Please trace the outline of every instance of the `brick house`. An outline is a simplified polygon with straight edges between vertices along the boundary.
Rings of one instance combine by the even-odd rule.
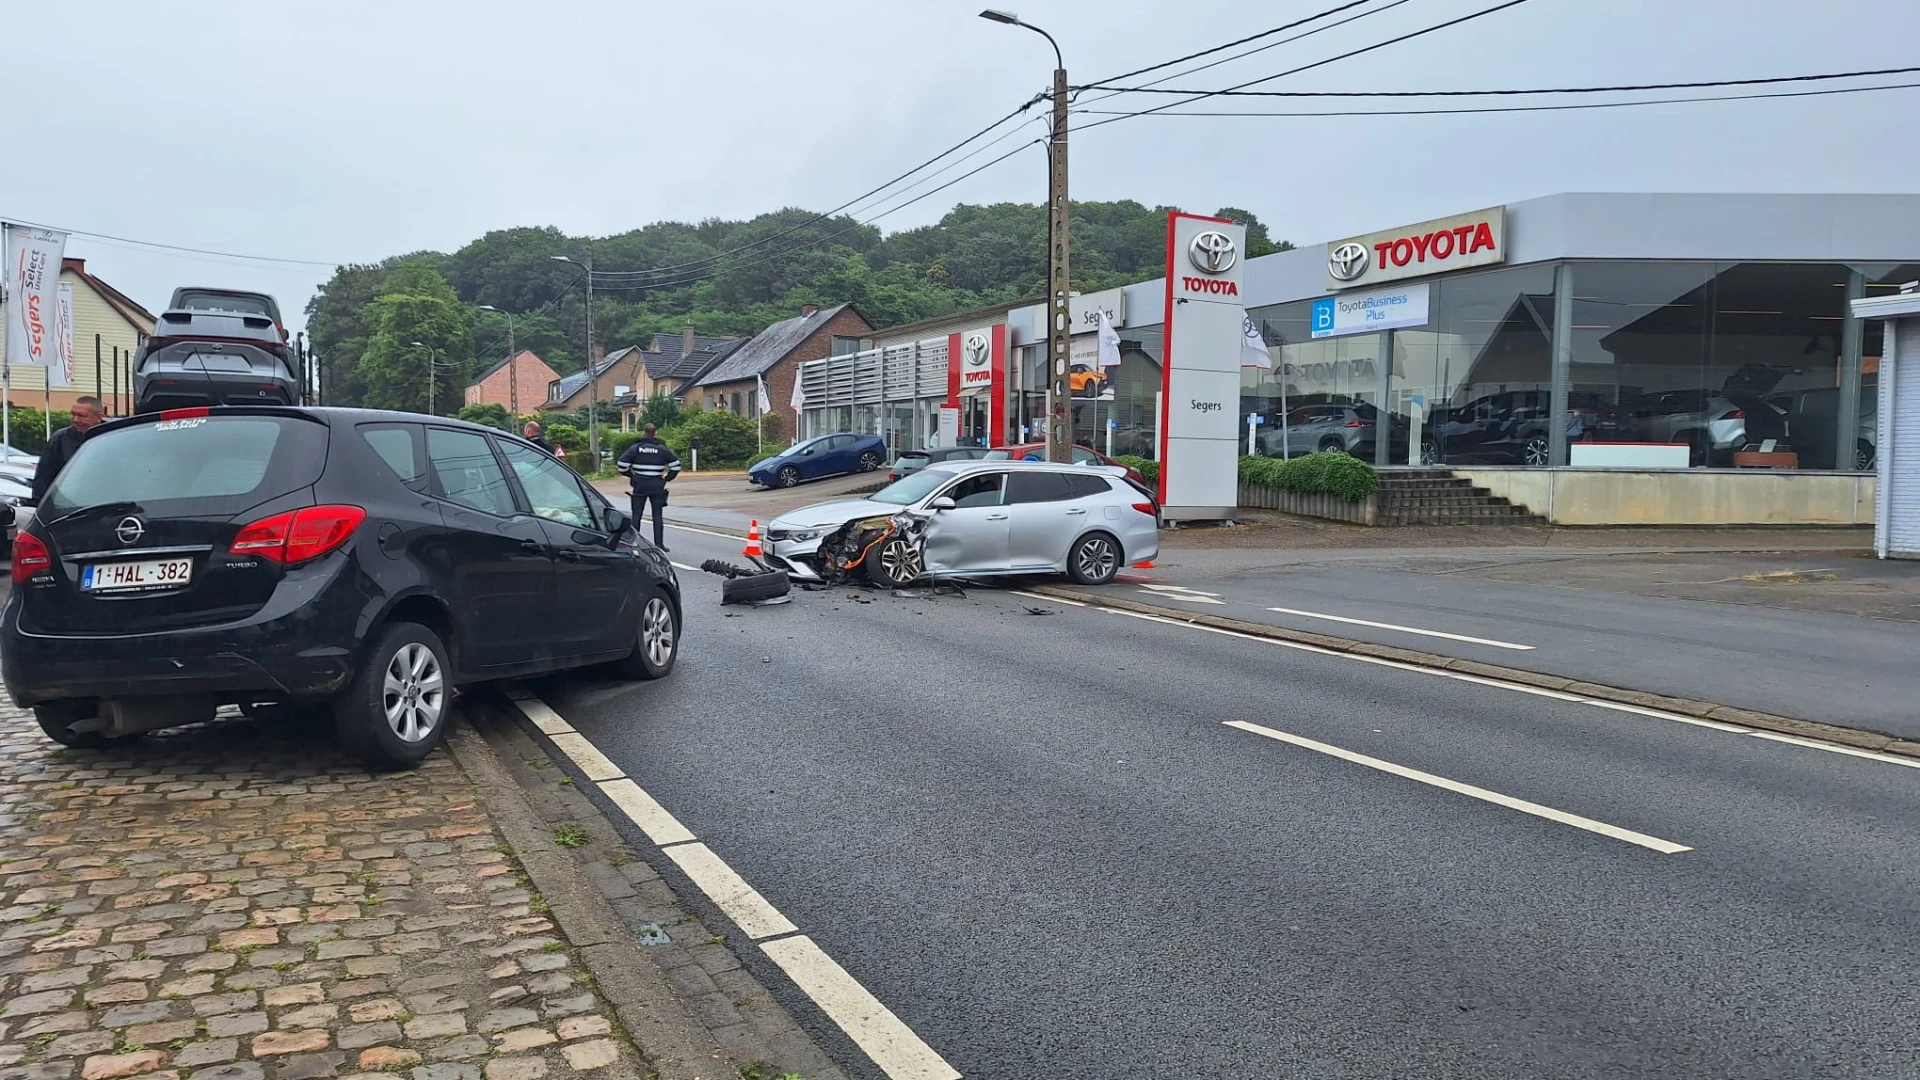
[[[636,345],[602,355],[593,367],[597,391],[591,393],[588,373],[584,371],[553,378],[547,385],[544,400],[537,406],[543,411],[572,413],[587,407],[595,400],[609,404],[627,394],[633,393],[644,373],[645,352]]]
[[[799,363],[859,351],[862,338],[875,330],[870,321],[850,303],[824,309],[807,304],[798,316],[770,325],[680,391],[683,400],[752,417],[759,414],[757,391],[759,379],[764,378],[772,411],[789,417],[783,433],[791,435],[789,404]]]
[[[656,393],[674,393],[706,372],[716,360],[741,343],[741,339],[731,336],[698,336],[689,325],[680,335],[655,334],[645,349],[643,371],[633,392],[641,402]]]
[[[465,388],[464,405],[494,404],[523,415],[541,406],[548,396],[548,387],[561,376],[532,350],[521,350],[513,356],[498,362],[485,370]]]
[[[50,401],[53,410],[69,410],[79,395],[100,395],[110,416],[128,416],[132,410],[132,358],[152,330],[156,316],[87,270],[84,259],[63,258],[59,282],[73,286],[73,376],[70,387],[48,387],[47,368],[22,363],[11,365],[12,402],[19,406],[39,407]],[[0,334],[0,357],[4,357],[4,334]]]

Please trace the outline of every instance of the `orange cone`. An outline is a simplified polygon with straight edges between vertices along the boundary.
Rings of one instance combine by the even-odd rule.
[[[751,521],[748,533],[746,546],[743,552],[743,557],[754,558],[761,558],[763,554],[761,547],[760,532],[757,519]]]

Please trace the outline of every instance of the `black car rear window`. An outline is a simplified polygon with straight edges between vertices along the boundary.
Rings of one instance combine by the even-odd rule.
[[[323,470],[327,452],[327,429],[319,423],[291,417],[235,416],[231,417],[195,417],[145,423],[118,430],[103,430],[85,442],[49,489],[38,516],[49,519],[86,506],[125,501],[146,504],[176,500],[212,500],[241,508],[315,483]]]
[[[217,293],[188,291],[181,294],[178,308],[188,310],[260,315],[271,317],[272,313],[266,301],[260,297],[239,296]]]

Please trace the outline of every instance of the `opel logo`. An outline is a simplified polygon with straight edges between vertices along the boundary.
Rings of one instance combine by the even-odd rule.
[[[963,362],[967,368],[981,368],[987,366],[990,358],[990,344],[986,335],[977,333],[966,337],[963,346]]]
[[[1370,260],[1368,249],[1362,244],[1355,242],[1349,242],[1336,247],[1328,258],[1328,272],[1334,279],[1345,282],[1357,279],[1367,271]]]
[[[131,545],[139,541],[144,535],[146,528],[144,524],[138,517],[129,516],[122,519],[115,528],[115,535],[123,545]]]
[[[1234,266],[1237,260],[1237,249],[1232,239],[1222,232],[1208,231],[1195,236],[1189,244],[1189,260],[1196,269],[1209,274],[1224,274]]]

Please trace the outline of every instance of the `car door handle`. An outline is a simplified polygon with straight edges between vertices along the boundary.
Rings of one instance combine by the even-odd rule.
[[[1087,511],[1083,508],[1077,508],[1075,509],[1069,509],[1065,512],[1069,515],[1084,515]]]
[[[1002,513],[998,514],[990,514],[986,516],[986,520],[992,521],[1005,520],[1007,519],[1008,515]]]
[[[563,549],[558,554],[561,559],[578,562],[582,557],[578,551],[567,549]]]
[[[523,554],[535,555],[541,552],[542,545],[536,541],[528,540],[522,540],[520,543],[520,549]]]

